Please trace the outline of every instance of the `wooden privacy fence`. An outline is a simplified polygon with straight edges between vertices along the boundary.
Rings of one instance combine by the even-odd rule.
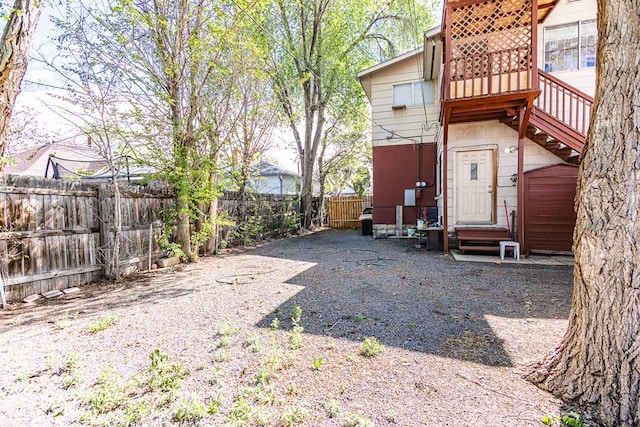
[[[17,301],[28,295],[90,283],[103,275],[103,261],[113,246],[113,187],[108,184],[51,180],[42,178],[5,175],[0,180],[0,285],[4,284],[7,301]],[[173,196],[163,188],[121,186],[122,235],[119,264],[140,264],[151,255],[155,260],[167,253],[158,246],[157,239],[162,232],[161,210],[173,205]]]
[[[115,197],[113,185],[95,182],[54,180],[42,178],[5,175],[0,177],[0,290],[5,289],[7,301],[18,301],[29,295],[86,284],[103,277],[105,261],[113,258]],[[174,195],[164,186],[132,186],[120,185],[121,236],[117,268],[125,272],[148,267],[149,258],[154,262],[167,254],[167,250],[160,247],[158,241],[164,230],[163,211],[174,207]],[[290,232],[299,227],[299,200],[297,196],[286,196],[257,194],[244,197],[245,217],[250,216],[259,221],[258,236],[243,235],[245,240]],[[225,240],[229,243],[241,241],[236,235],[243,222],[240,215],[240,198],[237,192],[226,192],[219,200],[219,211],[226,211],[237,225],[225,227]]]
[[[372,206],[372,196],[347,196],[329,197],[327,200],[327,206],[329,221],[330,228],[356,228],[360,227],[360,222],[359,218],[362,213],[363,209]]]

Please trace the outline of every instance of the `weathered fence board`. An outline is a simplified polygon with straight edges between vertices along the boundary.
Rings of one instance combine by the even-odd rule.
[[[372,206],[372,196],[339,196],[337,197],[329,197],[327,200],[329,222],[329,226],[333,228],[356,228],[360,227],[360,222],[359,218],[364,208]]]
[[[31,294],[87,284],[103,276],[105,261],[113,252],[115,231],[113,218],[115,199],[113,185],[78,181],[65,181],[6,175],[0,178],[0,270],[7,271],[6,296],[8,301],[18,301]],[[148,187],[119,185],[121,218],[120,251],[118,267],[125,269],[133,264],[138,268],[148,268],[149,258],[154,262],[168,253],[158,243],[164,231],[163,213],[174,205],[173,194],[163,187]],[[247,217],[257,218],[264,230],[258,238],[276,233],[283,234],[298,226],[299,204],[297,196],[261,195],[248,195],[242,199],[236,192],[226,192],[219,200],[219,211],[227,211],[236,224],[225,228],[227,244],[236,239],[236,231],[245,224]],[[244,216],[239,213],[243,203],[245,207]]]
[[[30,294],[85,284],[95,280],[103,275],[104,254],[108,254],[113,242],[113,193],[109,184],[61,181],[30,177],[7,176],[0,177],[0,264],[8,273],[6,294],[8,301],[17,301]],[[137,257],[139,265],[151,255],[155,261],[167,253],[159,247],[157,241],[162,232],[161,209],[172,205],[174,196],[165,189],[121,186],[123,221],[121,242],[120,263],[127,264]],[[152,251],[149,255],[149,239],[152,240]],[[106,198],[102,204],[100,199],[101,194]],[[106,238],[102,237],[101,231],[107,234]]]

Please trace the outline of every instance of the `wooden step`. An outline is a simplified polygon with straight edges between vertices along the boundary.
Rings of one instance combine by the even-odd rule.
[[[549,137],[547,133],[542,132],[537,133],[534,138],[535,142],[540,143],[547,143]]]

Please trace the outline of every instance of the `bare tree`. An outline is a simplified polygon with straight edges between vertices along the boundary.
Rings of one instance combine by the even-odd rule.
[[[598,0],[598,53],[596,67],[597,79],[594,110],[580,168],[577,199],[577,218],[574,240],[575,265],[573,298],[568,330],[559,346],[544,359],[534,365],[526,378],[566,400],[592,410],[605,426],[640,426],[640,159],[640,74],[637,69],[640,62],[640,0]]]
[[[6,140],[9,129],[9,124],[15,102],[21,88],[21,83],[27,68],[28,60],[28,55],[42,9],[42,0],[16,0],[10,12],[9,19],[4,29],[0,43],[0,158],[4,155],[6,148]],[[0,161],[0,174],[4,166]]]

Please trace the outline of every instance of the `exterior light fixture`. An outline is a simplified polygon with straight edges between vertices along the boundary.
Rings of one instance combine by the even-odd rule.
[[[518,150],[518,147],[516,146],[511,146],[509,147],[504,149],[504,151],[506,154],[510,154]]]

